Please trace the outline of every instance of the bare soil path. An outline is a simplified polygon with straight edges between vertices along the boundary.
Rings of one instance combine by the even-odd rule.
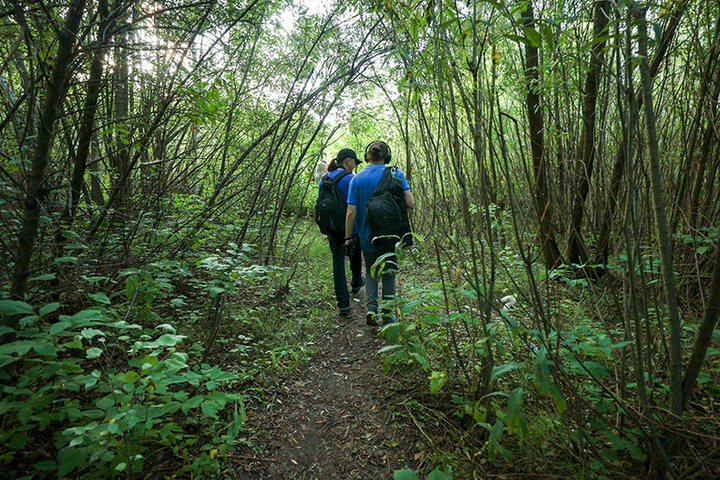
[[[318,339],[319,351],[301,371],[274,388],[267,404],[254,410],[247,423],[249,429],[259,433],[250,441],[262,449],[244,457],[238,462],[236,472],[239,480],[280,479],[316,480],[392,479],[394,470],[413,467],[416,463],[417,430],[398,404],[399,396],[393,389],[394,378],[382,374],[382,359],[376,354],[386,341],[377,335],[377,328],[366,326],[363,314],[364,297],[361,303],[353,302],[353,316],[349,319],[338,319],[338,328]]]

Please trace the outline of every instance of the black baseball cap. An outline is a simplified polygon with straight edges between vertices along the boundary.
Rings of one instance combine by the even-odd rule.
[[[339,151],[336,157],[338,161],[342,159],[349,158],[355,159],[357,163],[362,163],[362,160],[358,159],[358,158],[355,151],[351,149],[347,148],[344,148]]]

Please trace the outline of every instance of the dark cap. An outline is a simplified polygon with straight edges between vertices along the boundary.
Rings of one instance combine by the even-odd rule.
[[[344,148],[339,151],[336,157],[338,161],[340,161],[346,158],[350,158],[355,159],[357,163],[362,163],[362,160],[359,160],[354,150],[348,148]]]

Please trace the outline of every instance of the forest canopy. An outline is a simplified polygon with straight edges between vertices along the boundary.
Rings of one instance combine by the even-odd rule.
[[[389,346],[380,352],[385,371],[415,372],[425,407],[456,425],[460,458],[433,454],[436,463],[467,473],[488,461],[502,470],[525,456],[566,458],[553,475],[577,478],[714,478],[719,474],[717,400],[720,390],[718,315],[720,311],[720,132],[717,123],[720,94],[720,5],[700,0],[559,2],[487,0],[445,1],[165,0],[11,0],[0,4],[0,389],[0,465],[20,478],[162,478],[148,459],[152,451],[173,478],[218,478],[232,452],[241,448],[248,402],[262,402],[261,390],[300,346],[322,318],[332,317],[329,271],[316,266],[329,255],[312,217],[318,187],[311,178],[316,164],[349,147],[360,153],[374,139],[387,141],[417,200],[411,218],[416,244],[400,254],[407,274],[395,304],[401,322],[381,331]],[[554,454],[547,454],[532,440],[545,436]],[[518,302],[511,310],[499,300],[509,294]],[[299,314],[308,327],[293,324]]]

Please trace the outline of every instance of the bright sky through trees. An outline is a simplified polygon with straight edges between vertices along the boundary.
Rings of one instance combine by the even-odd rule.
[[[295,0],[295,8],[288,8],[281,16],[281,23],[284,29],[289,32],[293,29],[297,14],[297,9],[303,10],[303,9],[307,8],[307,14],[312,15],[327,11],[329,6],[328,2],[320,0]]]

